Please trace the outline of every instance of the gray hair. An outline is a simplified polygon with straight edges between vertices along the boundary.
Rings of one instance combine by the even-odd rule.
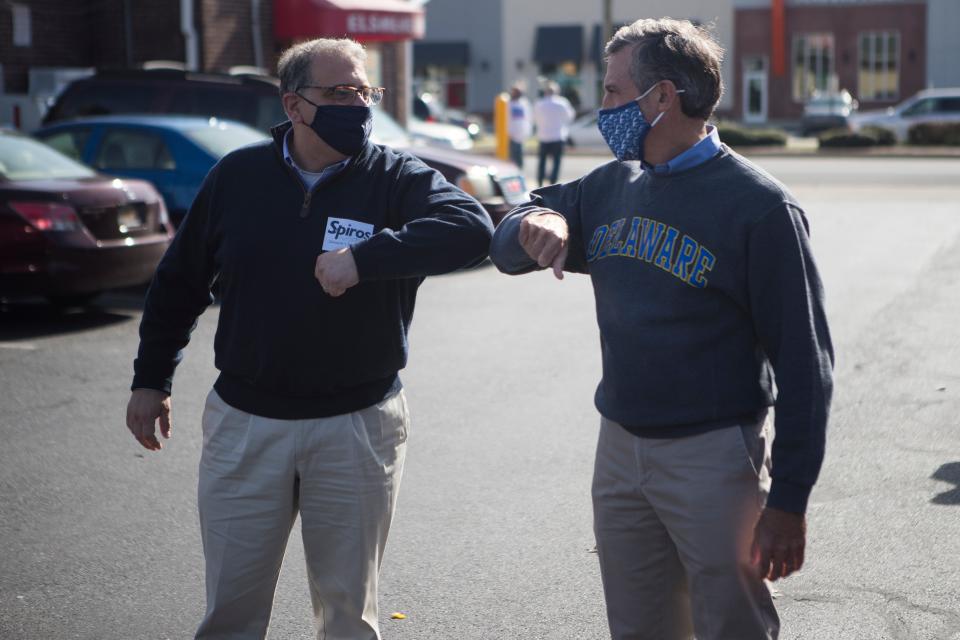
[[[354,40],[346,38],[321,38],[303,42],[293,45],[283,52],[278,62],[278,74],[280,81],[280,89],[281,95],[288,92],[295,92],[304,86],[309,85],[313,82],[311,74],[311,64],[314,58],[318,56],[338,57],[342,59],[355,62],[362,66],[366,63],[367,55],[364,47]]]
[[[631,52],[630,75],[638,90],[645,91],[657,81],[671,80],[677,88],[685,91],[679,95],[682,112],[688,116],[709,120],[724,90],[721,74],[721,67],[724,51],[707,29],[695,25],[689,21],[663,18],[639,20],[618,30],[605,47],[605,57],[609,56],[627,47],[633,47]]]

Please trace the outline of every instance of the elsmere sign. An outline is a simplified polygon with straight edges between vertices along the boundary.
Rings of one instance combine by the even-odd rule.
[[[355,0],[274,0],[275,33],[280,40],[322,37],[350,37],[360,41],[397,41],[423,38],[425,30],[424,12],[418,5],[397,0],[375,0],[365,4]]]
[[[348,35],[389,35],[410,38],[422,37],[422,29],[418,32],[418,21],[422,23],[422,16],[392,14],[369,12],[349,12],[346,17],[346,31]]]

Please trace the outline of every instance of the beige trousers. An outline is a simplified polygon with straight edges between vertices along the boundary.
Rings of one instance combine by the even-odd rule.
[[[767,584],[756,576],[750,564],[749,550],[754,527],[769,491],[770,429],[766,420],[716,430],[683,438],[657,439],[636,437],[614,422],[602,418],[593,479],[594,524],[610,630],[613,640],[680,640],[695,637],[699,640],[744,640],[777,639],[780,623]]]
[[[403,467],[409,418],[403,391],[378,404],[349,414],[310,420],[276,420],[251,415],[227,405],[215,391],[210,391],[203,416],[203,447],[199,472],[198,503],[206,569],[207,610],[195,638],[242,640],[265,637],[285,547],[296,516],[300,514],[310,591],[319,637],[325,640],[379,640],[377,597],[378,573],[394,509]]]

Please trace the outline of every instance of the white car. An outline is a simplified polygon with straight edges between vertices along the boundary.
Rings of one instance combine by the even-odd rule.
[[[435,146],[449,148],[460,151],[468,150],[472,148],[474,144],[473,139],[467,129],[459,126],[434,122],[429,122],[413,117],[408,117],[407,132],[417,142]]]
[[[569,136],[568,140],[573,147],[594,150],[609,150],[601,134],[597,125],[597,115],[595,111],[582,116],[574,121],[569,128]]]
[[[871,126],[881,127],[892,131],[899,142],[907,141],[910,128],[917,124],[936,123],[960,123],[960,88],[942,88],[921,91],[898,105],[882,110],[858,112],[850,115],[849,120],[850,128],[854,131]]]

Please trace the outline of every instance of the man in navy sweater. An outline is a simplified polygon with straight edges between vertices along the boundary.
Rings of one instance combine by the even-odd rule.
[[[515,275],[550,266],[559,279],[564,270],[589,274],[594,285],[604,373],[594,399],[602,418],[593,479],[594,521],[611,636],[619,640],[672,640],[681,638],[754,640],[777,638],[780,624],[766,583],[798,571],[804,562],[806,503],[821,466],[832,386],[833,353],[823,306],[823,288],[810,250],[805,213],[783,185],[720,143],[716,129],[706,124],[721,96],[721,49],[708,34],[685,20],[642,20],[619,30],[606,47],[608,65],[598,126],[617,159],[572,183],[542,189],[499,225],[490,253],[499,269]],[[772,445],[767,412],[775,404],[776,437]]]
[[[378,640],[377,578],[402,472],[409,419],[398,373],[407,363],[407,338],[417,290],[424,277],[478,264],[487,254],[493,227],[482,206],[411,155],[370,143],[371,108],[381,100],[383,89],[368,86],[363,48],[354,41],[322,39],[291,46],[278,61],[282,102],[290,121],[276,127],[271,141],[245,147],[226,156],[211,170],[150,285],[140,329],[141,340],[127,413],[127,427],[146,449],[162,449],[157,434],[170,438],[172,376],[198,316],[212,302],[211,287],[216,280],[222,296],[214,360],[220,373],[204,409],[198,500],[206,568],[207,611],[196,638],[264,638],[284,550],[295,517],[299,512],[315,618],[323,637],[344,640]]]

